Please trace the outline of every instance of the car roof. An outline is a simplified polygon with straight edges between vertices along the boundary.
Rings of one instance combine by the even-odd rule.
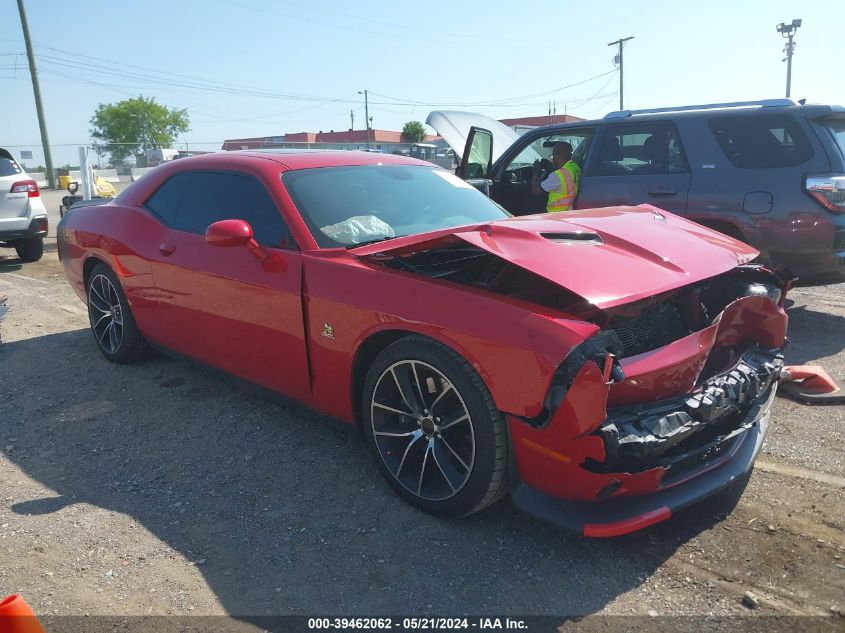
[[[550,132],[570,130],[599,124],[608,125],[645,121],[700,117],[704,115],[714,116],[728,114],[746,114],[798,112],[808,119],[814,119],[843,112],[843,107],[835,105],[811,104],[801,104],[783,99],[766,101],[741,103],[709,104],[697,106],[685,106],[661,108],[650,110],[627,110],[611,112],[600,118],[567,123],[548,125],[525,132],[533,134],[540,130]]]
[[[361,151],[305,149],[263,149],[255,150],[224,151],[179,159],[179,162],[190,161],[194,158],[215,159],[215,157],[233,157],[258,158],[275,161],[289,170],[321,167],[370,165],[409,165],[432,166],[432,164],[418,159],[392,154],[384,154]]]

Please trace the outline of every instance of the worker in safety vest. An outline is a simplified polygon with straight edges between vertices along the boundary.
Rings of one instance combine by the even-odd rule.
[[[579,165],[572,160],[572,146],[567,142],[559,142],[554,145],[552,160],[555,171],[551,172],[544,180],[540,181],[540,164],[536,161],[533,167],[532,192],[536,195],[548,193],[547,212],[560,212],[570,210],[579,189],[581,170]]]

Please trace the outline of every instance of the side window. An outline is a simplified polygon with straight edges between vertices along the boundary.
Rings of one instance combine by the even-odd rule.
[[[157,216],[168,226],[172,226],[175,220],[177,211],[180,206],[185,193],[186,178],[187,174],[178,174],[163,183],[146,202],[145,207]]]
[[[465,149],[464,164],[462,167],[463,172],[462,177],[470,179],[488,178],[492,161],[492,134],[487,130],[480,128],[472,127]]]
[[[242,219],[249,223],[253,230],[256,241],[269,246],[281,246],[289,241],[287,228],[278,209],[261,183],[249,176],[225,172],[184,172],[175,176],[159,189],[146,205],[157,213],[151,205],[170,182],[183,189],[182,196],[176,205],[177,211],[169,223],[175,229],[203,235],[210,224],[223,219]]]
[[[14,176],[22,173],[22,169],[18,165],[12,158],[7,158],[1,155],[0,156],[0,177],[9,176]]]
[[[677,132],[672,125],[666,123],[607,126],[591,167],[591,175],[607,176],[612,175],[686,173],[688,169]]]
[[[770,115],[734,116],[713,118],[709,121],[709,125],[716,139],[727,157],[734,166],[742,168],[764,168],[798,166],[813,157],[813,150],[809,140],[800,126],[790,115]]]
[[[530,169],[535,161],[546,161],[551,164],[553,148],[557,142],[568,142],[573,147],[573,160],[582,167],[594,130],[574,130],[541,137],[536,139],[523,149],[505,168],[505,173],[510,182],[519,182],[530,178]],[[547,169],[550,165],[544,164]]]

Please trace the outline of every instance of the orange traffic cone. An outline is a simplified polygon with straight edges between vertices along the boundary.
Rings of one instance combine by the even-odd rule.
[[[20,595],[11,595],[0,601],[0,633],[45,633],[33,612]]]

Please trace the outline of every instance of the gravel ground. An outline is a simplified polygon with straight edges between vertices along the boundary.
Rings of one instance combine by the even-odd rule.
[[[769,437],[747,489],[707,501],[651,529],[614,540],[588,540],[518,514],[506,501],[465,520],[439,520],[408,507],[383,482],[358,433],[304,409],[271,401],[216,374],[164,357],[134,366],[115,366],[102,359],[88,331],[85,308],[66,284],[54,251],[38,263],[23,266],[0,250],[0,295],[7,295],[10,310],[3,323],[0,366],[0,595],[20,591],[39,614],[178,615],[351,614],[474,614],[828,615],[845,606],[845,464],[842,443],[845,407],[808,407],[777,398]],[[845,285],[794,290],[788,363],[820,362],[837,377],[845,377]],[[755,609],[741,603],[749,590],[759,599]],[[837,628],[844,620],[833,615],[830,625]]]

